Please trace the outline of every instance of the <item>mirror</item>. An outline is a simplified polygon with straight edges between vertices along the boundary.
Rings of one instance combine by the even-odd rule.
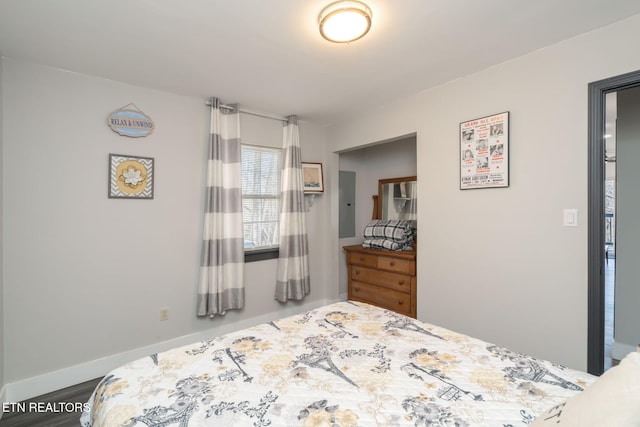
[[[415,221],[417,218],[417,176],[411,176],[409,177],[383,179],[379,180],[379,187],[378,196],[375,198],[373,219],[386,219],[409,220]]]

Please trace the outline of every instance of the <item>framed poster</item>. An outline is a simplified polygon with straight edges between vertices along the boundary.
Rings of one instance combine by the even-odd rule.
[[[306,193],[319,193],[324,192],[323,177],[322,163],[308,162],[302,162],[303,178],[303,191]]]
[[[460,190],[468,189],[509,187],[509,111],[460,123]]]
[[[108,198],[115,198],[142,199],[153,199],[154,158],[114,154],[109,154],[109,185]]]

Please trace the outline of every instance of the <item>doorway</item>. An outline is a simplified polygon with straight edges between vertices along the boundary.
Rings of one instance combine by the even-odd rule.
[[[611,240],[606,239],[611,236],[607,227],[611,212],[607,212],[606,163],[612,163],[611,143],[607,148],[607,137],[610,133],[606,126],[607,110],[607,97],[611,98],[611,94],[640,86],[640,70],[622,75],[598,81],[589,84],[589,196],[588,207],[589,211],[588,232],[588,372],[599,376],[610,364],[610,349],[604,345],[612,339],[607,334],[607,327],[612,327],[612,321],[605,305],[611,301],[607,299],[607,284],[611,283],[612,265],[608,264],[610,260]],[[617,255],[614,251],[615,260],[612,262],[617,263]],[[614,268],[613,272],[614,278],[616,273]]]

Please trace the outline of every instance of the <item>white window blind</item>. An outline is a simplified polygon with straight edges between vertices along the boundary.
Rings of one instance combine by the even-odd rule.
[[[279,214],[280,180],[281,168],[280,163],[281,149],[249,145],[242,145],[241,151],[243,222],[245,252],[278,247],[279,231]]]

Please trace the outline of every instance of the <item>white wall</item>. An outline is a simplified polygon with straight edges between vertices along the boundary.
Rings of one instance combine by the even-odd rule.
[[[637,307],[640,303],[640,265],[638,265],[638,254],[640,250],[640,228],[637,221],[640,216],[640,197],[638,191],[638,182],[640,182],[640,171],[638,164],[640,157],[640,100],[640,88],[636,87],[619,91],[617,95],[618,109],[616,151],[617,156],[616,167],[616,227],[615,302],[614,343],[612,347],[612,357],[620,361],[627,353],[635,351],[636,346],[640,345],[640,311]]]
[[[334,152],[417,131],[418,209],[419,238],[418,263],[418,317],[513,349],[577,368],[586,369],[587,353],[587,127],[587,84],[594,81],[640,68],[640,56],[629,54],[640,35],[640,14],[628,19],[535,52],[389,105],[381,106],[330,130],[328,139]],[[459,150],[458,127],[460,122],[504,111],[511,111],[510,140],[510,188],[459,191]],[[578,208],[580,226],[568,229],[562,226],[563,208]]]
[[[107,367],[163,349],[323,304],[336,292],[326,280],[322,230],[326,228],[328,203],[320,197],[309,214],[312,291],[303,303],[281,304],[273,300],[276,261],[257,262],[246,265],[246,307],[241,311],[232,311],[214,320],[195,317],[195,303],[200,255],[204,173],[210,115],[203,99],[191,98],[3,58],[3,193],[4,305],[5,341],[4,356],[7,399],[19,400],[102,375]],[[152,201],[107,199],[108,153],[155,157],[155,197]],[[108,114],[132,101],[155,121],[156,129],[149,137],[137,139],[121,137],[105,125]],[[282,144],[281,122],[242,116],[242,131],[252,144],[268,137]],[[325,129],[303,121],[300,125],[304,160],[323,161],[326,134]],[[160,307],[170,307],[170,320],[159,322]]]

